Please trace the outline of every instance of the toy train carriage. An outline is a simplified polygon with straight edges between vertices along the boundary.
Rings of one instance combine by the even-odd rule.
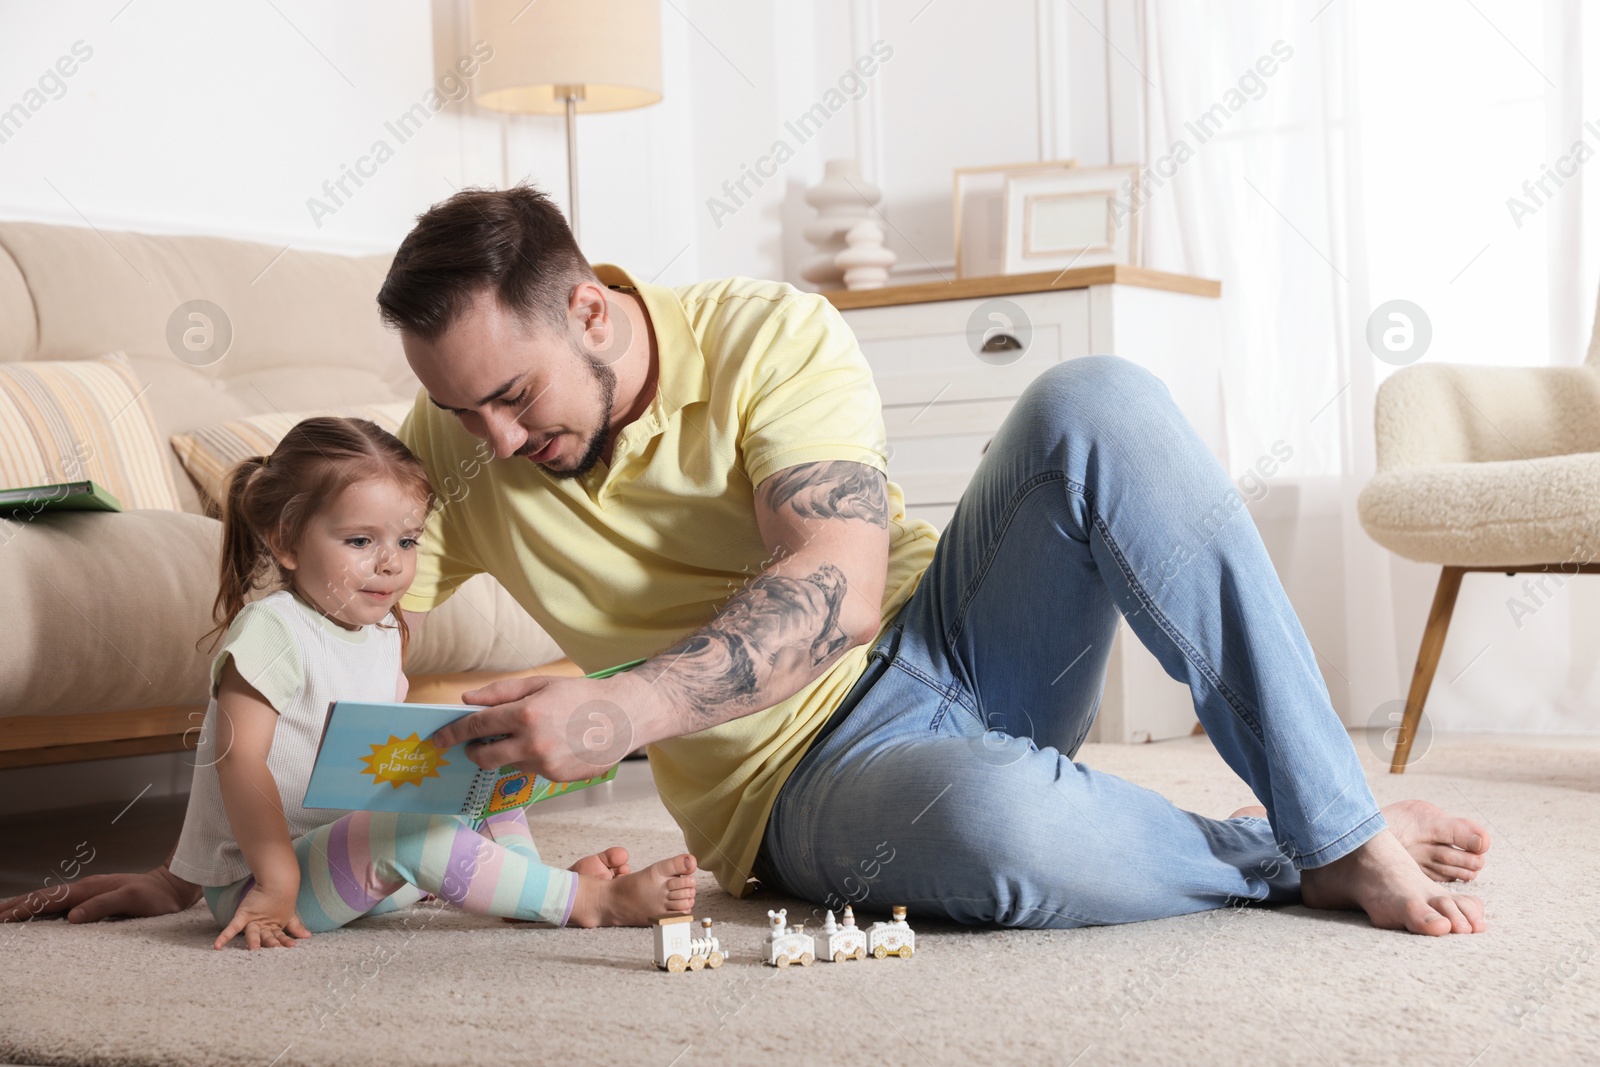
[[[795,926],[786,926],[786,908],[775,912],[769,911],[768,963],[783,969],[796,962],[809,967],[815,960],[815,941],[813,937],[804,933],[803,924]]]
[[[693,937],[692,915],[668,915],[653,918],[655,958],[657,966],[672,973],[682,973],[685,969],[697,971],[707,966],[713,969],[720,967],[725,959],[718,940],[711,932],[712,918],[701,918],[701,936]]]
[[[822,928],[817,937],[817,955],[820,959],[841,962],[848,960],[864,960],[867,955],[867,934],[856,925],[852,907],[847,905],[844,910],[842,924],[836,924],[833,912],[829,910]]]
[[[897,955],[901,958],[910,959],[914,953],[915,935],[907,923],[905,907],[896,905],[892,911],[892,922],[874,922],[867,930],[867,949],[878,960],[890,955]]]

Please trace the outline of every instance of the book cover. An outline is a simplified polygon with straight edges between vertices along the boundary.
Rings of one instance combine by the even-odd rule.
[[[0,490],[0,512],[25,510],[29,512],[93,510],[115,512],[122,511],[120,503],[108,490],[92,481],[87,480]]]
[[[467,755],[465,742],[440,750],[430,738],[441,727],[481,708],[470,705],[333,701],[303,802],[305,808],[459,814],[474,821],[612,779],[617,771],[614,766],[599,775],[576,782],[557,783],[506,765],[494,770],[480,769]],[[640,660],[594,673],[586,677],[605,677],[644,662]]]

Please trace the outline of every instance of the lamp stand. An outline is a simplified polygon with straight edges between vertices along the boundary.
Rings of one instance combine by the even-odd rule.
[[[575,124],[577,103],[585,98],[585,87],[580,84],[554,85],[553,92],[555,97],[565,101],[569,204],[569,223],[576,244],[579,240],[576,128]]]

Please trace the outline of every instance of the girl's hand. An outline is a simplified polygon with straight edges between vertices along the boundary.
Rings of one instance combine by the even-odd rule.
[[[294,947],[298,940],[312,937],[295,910],[296,892],[273,892],[258,884],[251,888],[240,902],[231,921],[213,943],[213,948],[220,950],[241,932],[245,935],[248,949],[253,951],[263,947]]]

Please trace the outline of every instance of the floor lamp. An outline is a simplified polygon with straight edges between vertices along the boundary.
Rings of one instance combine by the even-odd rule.
[[[475,76],[475,103],[490,110],[524,114],[564,114],[566,119],[569,224],[578,239],[578,192],[575,123],[577,113],[632,109],[657,103],[662,96],[659,0],[471,0],[471,40],[488,44],[494,50]]]

